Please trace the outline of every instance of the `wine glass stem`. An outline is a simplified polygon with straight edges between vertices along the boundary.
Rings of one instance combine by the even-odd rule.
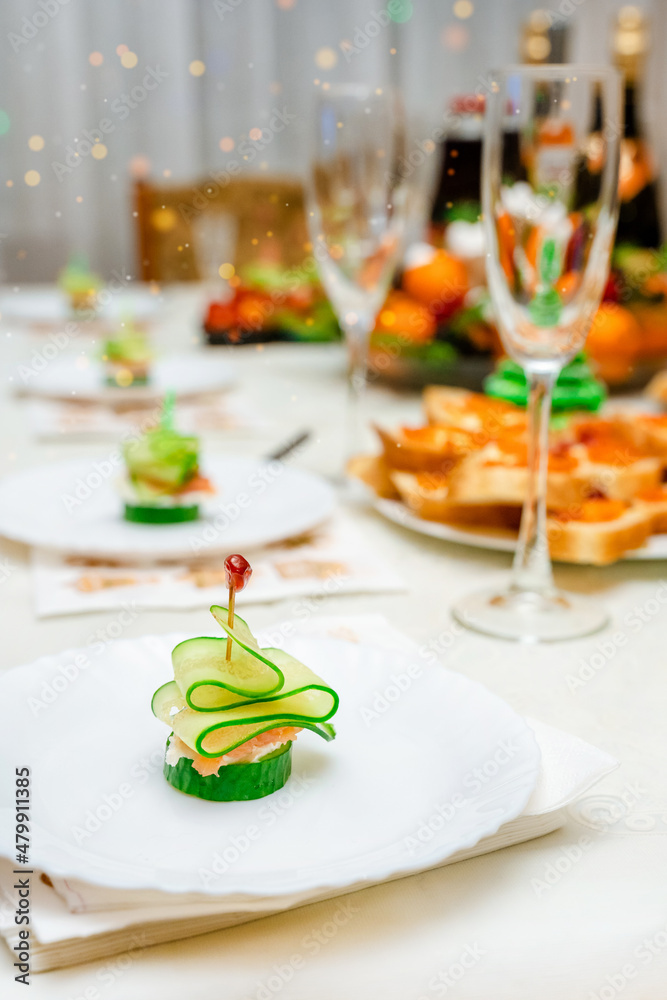
[[[362,443],[363,433],[363,413],[367,382],[368,349],[369,331],[361,330],[356,326],[344,331],[348,355],[347,382],[348,386],[346,452],[345,456],[346,460],[359,452]]]
[[[557,375],[529,372],[528,435],[528,472],[527,487],[522,514],[518,544],[513,566],[512,590],[516,591],[545,594],[553,589],[553,578],[547,538],[547,484],[550,416],[553,390]]]

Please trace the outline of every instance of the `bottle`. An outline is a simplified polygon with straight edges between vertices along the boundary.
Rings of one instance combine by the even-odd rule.
[[[574,201],[572,206],[574,210],[582,210],[596,201],[599,196],[602,171],[604,160],[604,145],[602,137],[602,98],[599,84],[594,94],[593,109],[590,128],[584,149],[578,159]]]
[[[431,242],[441,248],[446,241],[445,234],[450,222],[463,220],[470,223],[479,221],[481,213],[481,177],[483,121],[485,102],[483,94],[470,93],[455,96],[450,102],[449,111],[453,121],[443,142],[441,171],[431,217]],[[503,145],[503,161],[507,173],[516,179],[522,169],[519,164],[520,150],[519,137],[511,115],[508,116]]]
[[[523,154],[533,187],[546,193],[558,185],[563,172],[571,163],[575,137],[571,122],[559,110],[559,89],[557,83],[545,79],[535,83],[534,105],[535,129],[532,148],[525,150]],[[553,23],[548,11],[537,9],[532,12],[523,27],[520,46],[520,54],[523,62],[534,66],[567,62],[567,52],[569,40],[568,28],[565,24]]]
[[[568,61],[567,55],[569,47],[569,28],[565,22],[552,22],[552,18],[548,11],[541,9],[537,9],[532,12],[523,26],[520,47],[520,53],[522,62],[532,65],[538,65],[552,63],[564,63]]]
[[[658,199],[655,163],[649,146],[644,137],[639,112],[640,86],[648,48],[648,25],[638,7],[622,7],[618,15],[614,33],[613,51],[615,65],[625,73],[625,131],[621,143],[621,158],[619,182],[620,208],[616,244],[630,244],[643,247],[659,247],[663,241],[658,210]]]
[[[464,94],[455,96],[450,102],[449,109],[452,123],[443,141],[442,164],[437,190],[432,211],[432,242],[441,248],[448,223],[457,219],[464,219],[469,222],[477,222],[481,211],[481,171],[484,98],[482,94]]]

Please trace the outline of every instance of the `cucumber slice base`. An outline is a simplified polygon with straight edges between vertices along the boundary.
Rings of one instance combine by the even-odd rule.
[[[155,524],[179,523],[197,520],[199,516],[199,505],[164,507],[141,505],[125,504],[124,513],[125,520],[136,523]]]
[[[288,742],[254,763],[243,763],[223,765],[217,775],[202,776],[194,767],[191,759],[183,757],[173,766],[165,762],[163,772],[165,779],[176,789],[186,794],[212,801],[245,801],[264,797],[282,788],[290,777],[292,760],[292,743]],[[170,736],[167,742],[169,747]]]

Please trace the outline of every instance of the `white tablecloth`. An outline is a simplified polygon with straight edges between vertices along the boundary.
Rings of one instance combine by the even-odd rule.
[[[622,766],[573,809],[566,828],[538,841],[240,927],[33,978],[30,996],[35,1000],[85,997],[89,1000],[198,998],[320,1000],[414,1000],[450,996],[466,1000],[614,1000],[662,1000],[667,994],[667,578],[665,563],[622,563],[606,569],[558,567],[557,581],[571,590],[593,594],[613,614],[613,626],[598,637],[550,647],[521,647],[463,633],[450,619],[449,608],[459,594],[500,577],[509,567],[509,556],[449,545],[412,534],[361,508],[352,511],[368,540],[410,580],[410,592],[396,595],[330,596],[315,613],[382,612],[452,667],[486,684],[520,711],[576,734],[619,758]],[[314,430],[313,440],[296,461],[304,467],[330,474],[342,458],[344,399],[342,353],[340,347],[279,345],[229,350],[245,390],[272,416],[267,432],[231,434],[223,440],[230,451],[261,454],[304,427]],[[5,668],[62,648],[80,645],[113,618],[113,612],[35,621],[26,549],[0,542],[0,622]],[[5,325],[0,330],[2,379],[0,460],[3,472],[52,458],[103,454],[107,444],[35,443],[10,388],[12,370],[45,340]],[[198,307],[194,291],[170,291],[157,335],[163,348],[193,345]],[[201,629],[203,611],[142,612],[123,634]],[[392,422],[418,417],[418,399],[372,385],[368,407],[374,417]],[[255,627],[291,616],[293,601],[252,608]],[[0,996],[23,997],[22,986],[13,984],[11,960],[0,951]]]

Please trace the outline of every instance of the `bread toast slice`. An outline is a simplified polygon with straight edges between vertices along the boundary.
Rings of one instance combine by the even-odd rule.
[[[551,456],[547,484],[547,496],[549,507],[562,510],[594,496],[630,501],[640,492],[657,487],[661,482],[662,467],[659,459],[650,457],[636,459],[626,466],[591,461],[586,446],[576,445],[571,448],[566,463],[560,455]],[[462,503],[483,503],[522,504],[525,498],[529,479],[527,465],[515,456],[500,452],[495,442],[487,446],[460,463],[449,472],[449,498]]]
[[[652,516],[652,532],[656,534],[667,533],[667,487],[661,486],[653,489],[640,492],[635,499],[636,506],[641,507],[646,507],[650,512]]]
[[[627,439],[637,448],[662,459],[664,464],[667,465],[667,414],[657,414],[618,412],[612,419],[617,433]]]
[[[510,428],[526,428],[526,411],[513,404],[465,389],[446,386],[427,386],[423,393],[423,406],[428,424],[435,425],[457,427],[471,432],[480,444],[493,439]]]
[[[449,497],[446,477],[428,473],[391,472],[391,479],[402,501],[418,516],[422,519],[471,527],[513,529],[517,529],[520,521],[521,505],[506,505],[493,503],[461,504]]]
[[[470,434],[457,428],[429,426],[414,428],[403,426],[394,431],[389,431],[376,426],[375,429],[381,440],[385,462],[389,468],[417,471],[450,472],[466,457],[473,452],[475,445]]]
[[[548,517],[547,532],[550,554],[553,559],[580,564],[607,565],[616,561],[628,551],[641,547],[652,533],[655,515],[645,506],[630,505],[618,516],[606,521],[562,520],[557,517]]]
[[[552,513],[547,520],[547,530],[551,557],[558,560],[583,564],[604,565],[614,562],[627,551],[641,546],[652,533],[656,514],[649,503],[628,506],[621,501],[593,500],[570,510]],[[417,475],[405,472],[393,472],[390,476],[404,503],[415,513],[424,519],[466,528],[476,528],[494,532],[500,529],[517,531],[522,510],[519,505],[489,504],[461,504],[452,499],[445,482],[427,474]],[[614,515],[607,520],[601,518],[605,511]],[[596,504],[601,506],[603,511],[595,511]],[[667,498],[664,511],[667,517]]]
[[[363,482],[372,489],[378,497],[389,499],[399,499],[399,494],[391,479],[390,471],[382,455],[358,455],[349,460],[346,467],[347,474]]]

